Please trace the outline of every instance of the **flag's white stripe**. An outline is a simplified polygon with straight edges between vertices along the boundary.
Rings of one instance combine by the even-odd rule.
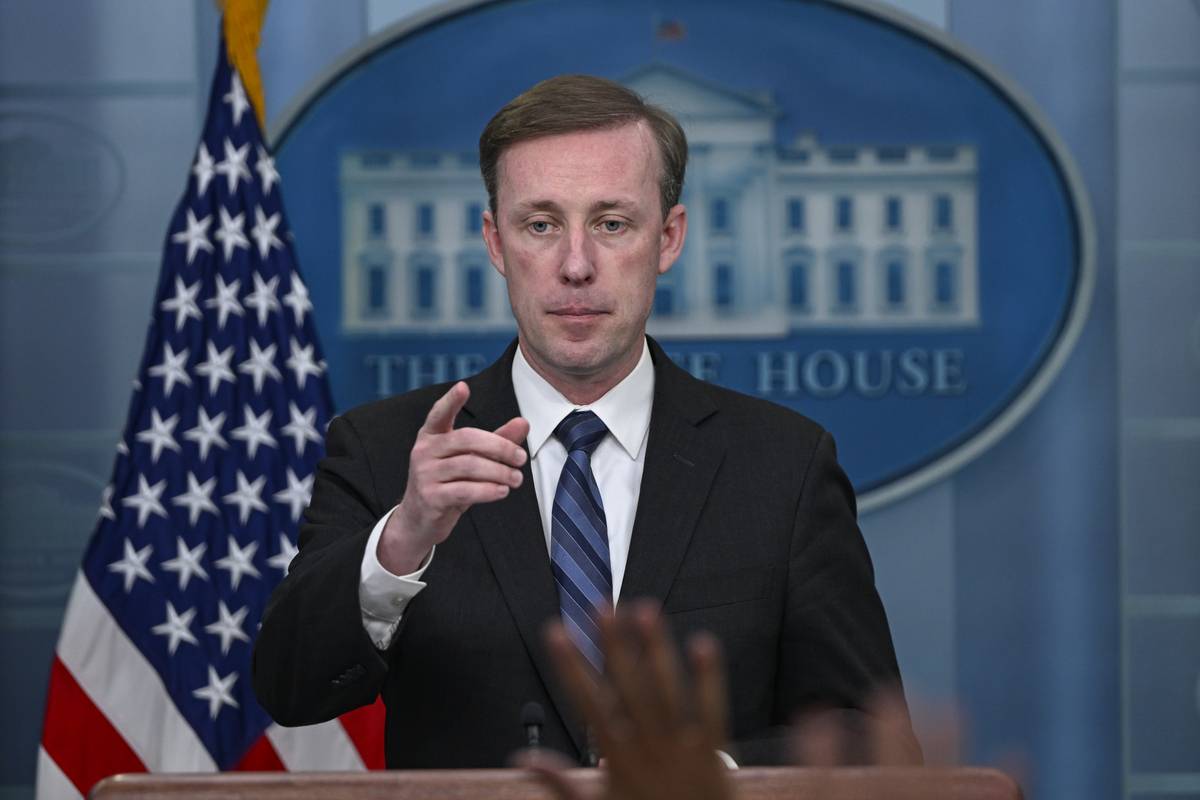
[[[38,751],[36,786],[35,796],[37,800],[83,800],[82,796],[78,790],[43,747],[39,746]]]
[[[83,573],[79,571],[70,597],[57,649],[59,657],[95,705],[110,720],[149,771],[174,772],[216,771],[215,764],[199,738],[174,704],[156,671],[120,628],[95,593]]]
[[[315,725],[287,728],[273,723],[267,730],[267,735],[282,762],[289,771],[363,771],[365,767],[360,754],[338,719]]]

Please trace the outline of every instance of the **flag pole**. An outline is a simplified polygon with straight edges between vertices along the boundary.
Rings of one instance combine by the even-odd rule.
[[[245,90],[254,110],[261,130],[266,131],[264,90],[257,58],[257,51],[261,38],[261,32],[269,0],[218,0],[217,5],[223,12],[223,29],[228,57],[240,76]]]

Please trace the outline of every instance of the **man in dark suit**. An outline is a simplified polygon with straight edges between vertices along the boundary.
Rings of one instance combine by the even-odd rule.
[[[687,144],[675,120],[617,84],[583,76],[564,76],[539,84],[499,111],[480,138],[481,168],[490,199],[483,232],[492,262],[506,280],[519,336],[497,363],[465,382],[422,389],[353,410],[333,421],[295,561],[269,603],[256,645],[254,684],[261,704],[282,725],[324,721],[383,695],[387,708],[386,760],[391,767],[499,766],[525,742],[519,714],[529,700],[546,708],[543,744],[586,762],[595,752],[552,671],[540,634],[547,621],[559,618],[593,668],[604,668],[593,615],[613,599],[656,598],[675,636],[708,629],[721,642],[729,668],[731,752],[743,764],[782,762],[785,725],[799,712],[834,709],[849,730],[860,723],[872,692],[899,684],[898,668],[866,547],[856,526],[853,490],[836,461],[832,438],[817,425],[790,410],[697,381],[675,365],[645,332],[657,277],[671,267],[684,245],[688,213],[679,203]]]

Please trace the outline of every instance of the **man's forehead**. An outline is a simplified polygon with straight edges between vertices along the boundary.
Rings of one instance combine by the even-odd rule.
[[[516,143],[502,151],[497,163],[498,175],[503,179],[506,172],[525,171],[536,173],[557,168],[576,168],[580,171],[601,169],[631,173],[658,172],[660,166],[656,143],[648,126],[644,121],[635,121],[610,128],[591,129],[541,136]]]

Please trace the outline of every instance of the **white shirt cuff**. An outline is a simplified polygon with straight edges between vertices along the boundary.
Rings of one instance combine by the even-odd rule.
[[[427,585],[419,579],[431,562],[436,548],[432,550],[418,570],[408,575],[397,576],[388,571],[379,561],[377,550],[380,537],[395,508],[395,506],[377,522],[368,539],[360,570],[359,598],[364,628],[375,646],[381,650],[387,650],[397,629],[403,613],[409,602]]]
[[[716,752],[718,756],[725,766],[727,768],[731,770],[735,770],[739,769],[739,766],[732,756],[726,752],[718,749]]]

